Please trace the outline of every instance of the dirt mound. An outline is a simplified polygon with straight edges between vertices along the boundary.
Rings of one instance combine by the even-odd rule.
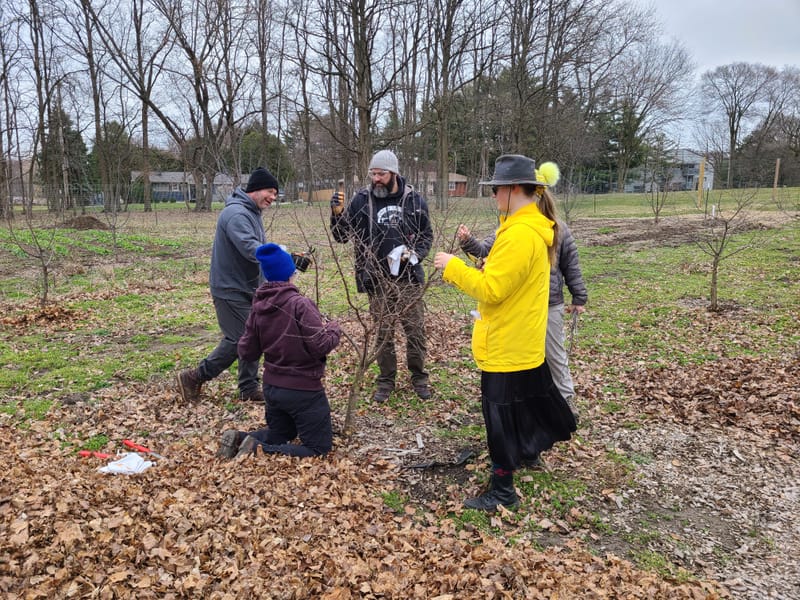
[[[74,217],[64,222],[64,227],[80,230],[88,230],[92,229],[107,230],[110,228],[104,223],[93,216],[85,215],[79,215],[81,216]]]

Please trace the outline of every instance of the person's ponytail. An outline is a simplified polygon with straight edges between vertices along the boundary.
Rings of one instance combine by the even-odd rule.
[[[556,213],[555,199],[548,189],[556,185],[560,178],[560,170],[556,163],[552,162],[544,162],[536,171],[537,180],[545,185],[537,186],[536,193],[538,198],[537,203],[540,212],[549,219],[554,222],[554,236],[553,243],[548,250],[548,254],[551,266],[554,264],[559,236],[559,228]]]

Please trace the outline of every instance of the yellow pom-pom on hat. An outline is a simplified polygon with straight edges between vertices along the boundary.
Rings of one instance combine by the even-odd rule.
[[[550,187],[555,186],[558,182],[560,178],[560,170],[556,163],[552,162],[545,162],[540,165],[536,172],[537,185],[540,185]]]

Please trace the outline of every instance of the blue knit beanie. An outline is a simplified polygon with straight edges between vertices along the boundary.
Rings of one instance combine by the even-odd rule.
[[[269,243],[258,247],[255,254],[260,263],[262,272],[266,280],[272,282],[284,282],[289,280],[296,270],[295,264],[291,256],[277,244]]]

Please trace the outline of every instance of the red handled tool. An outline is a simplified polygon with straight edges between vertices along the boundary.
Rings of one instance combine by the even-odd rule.
[[[86,450],[79,450],[78,455],[85,458],[88,457],[92,457],[102,459],[116,458],[117,456],[106,453],[94,451]]]
[[[123,445],[135,451],[151,455],[155,457],[160,459],[164,459],[164,457],[157,453],[142,445],[136,443],[128,439],[122,441]]]

